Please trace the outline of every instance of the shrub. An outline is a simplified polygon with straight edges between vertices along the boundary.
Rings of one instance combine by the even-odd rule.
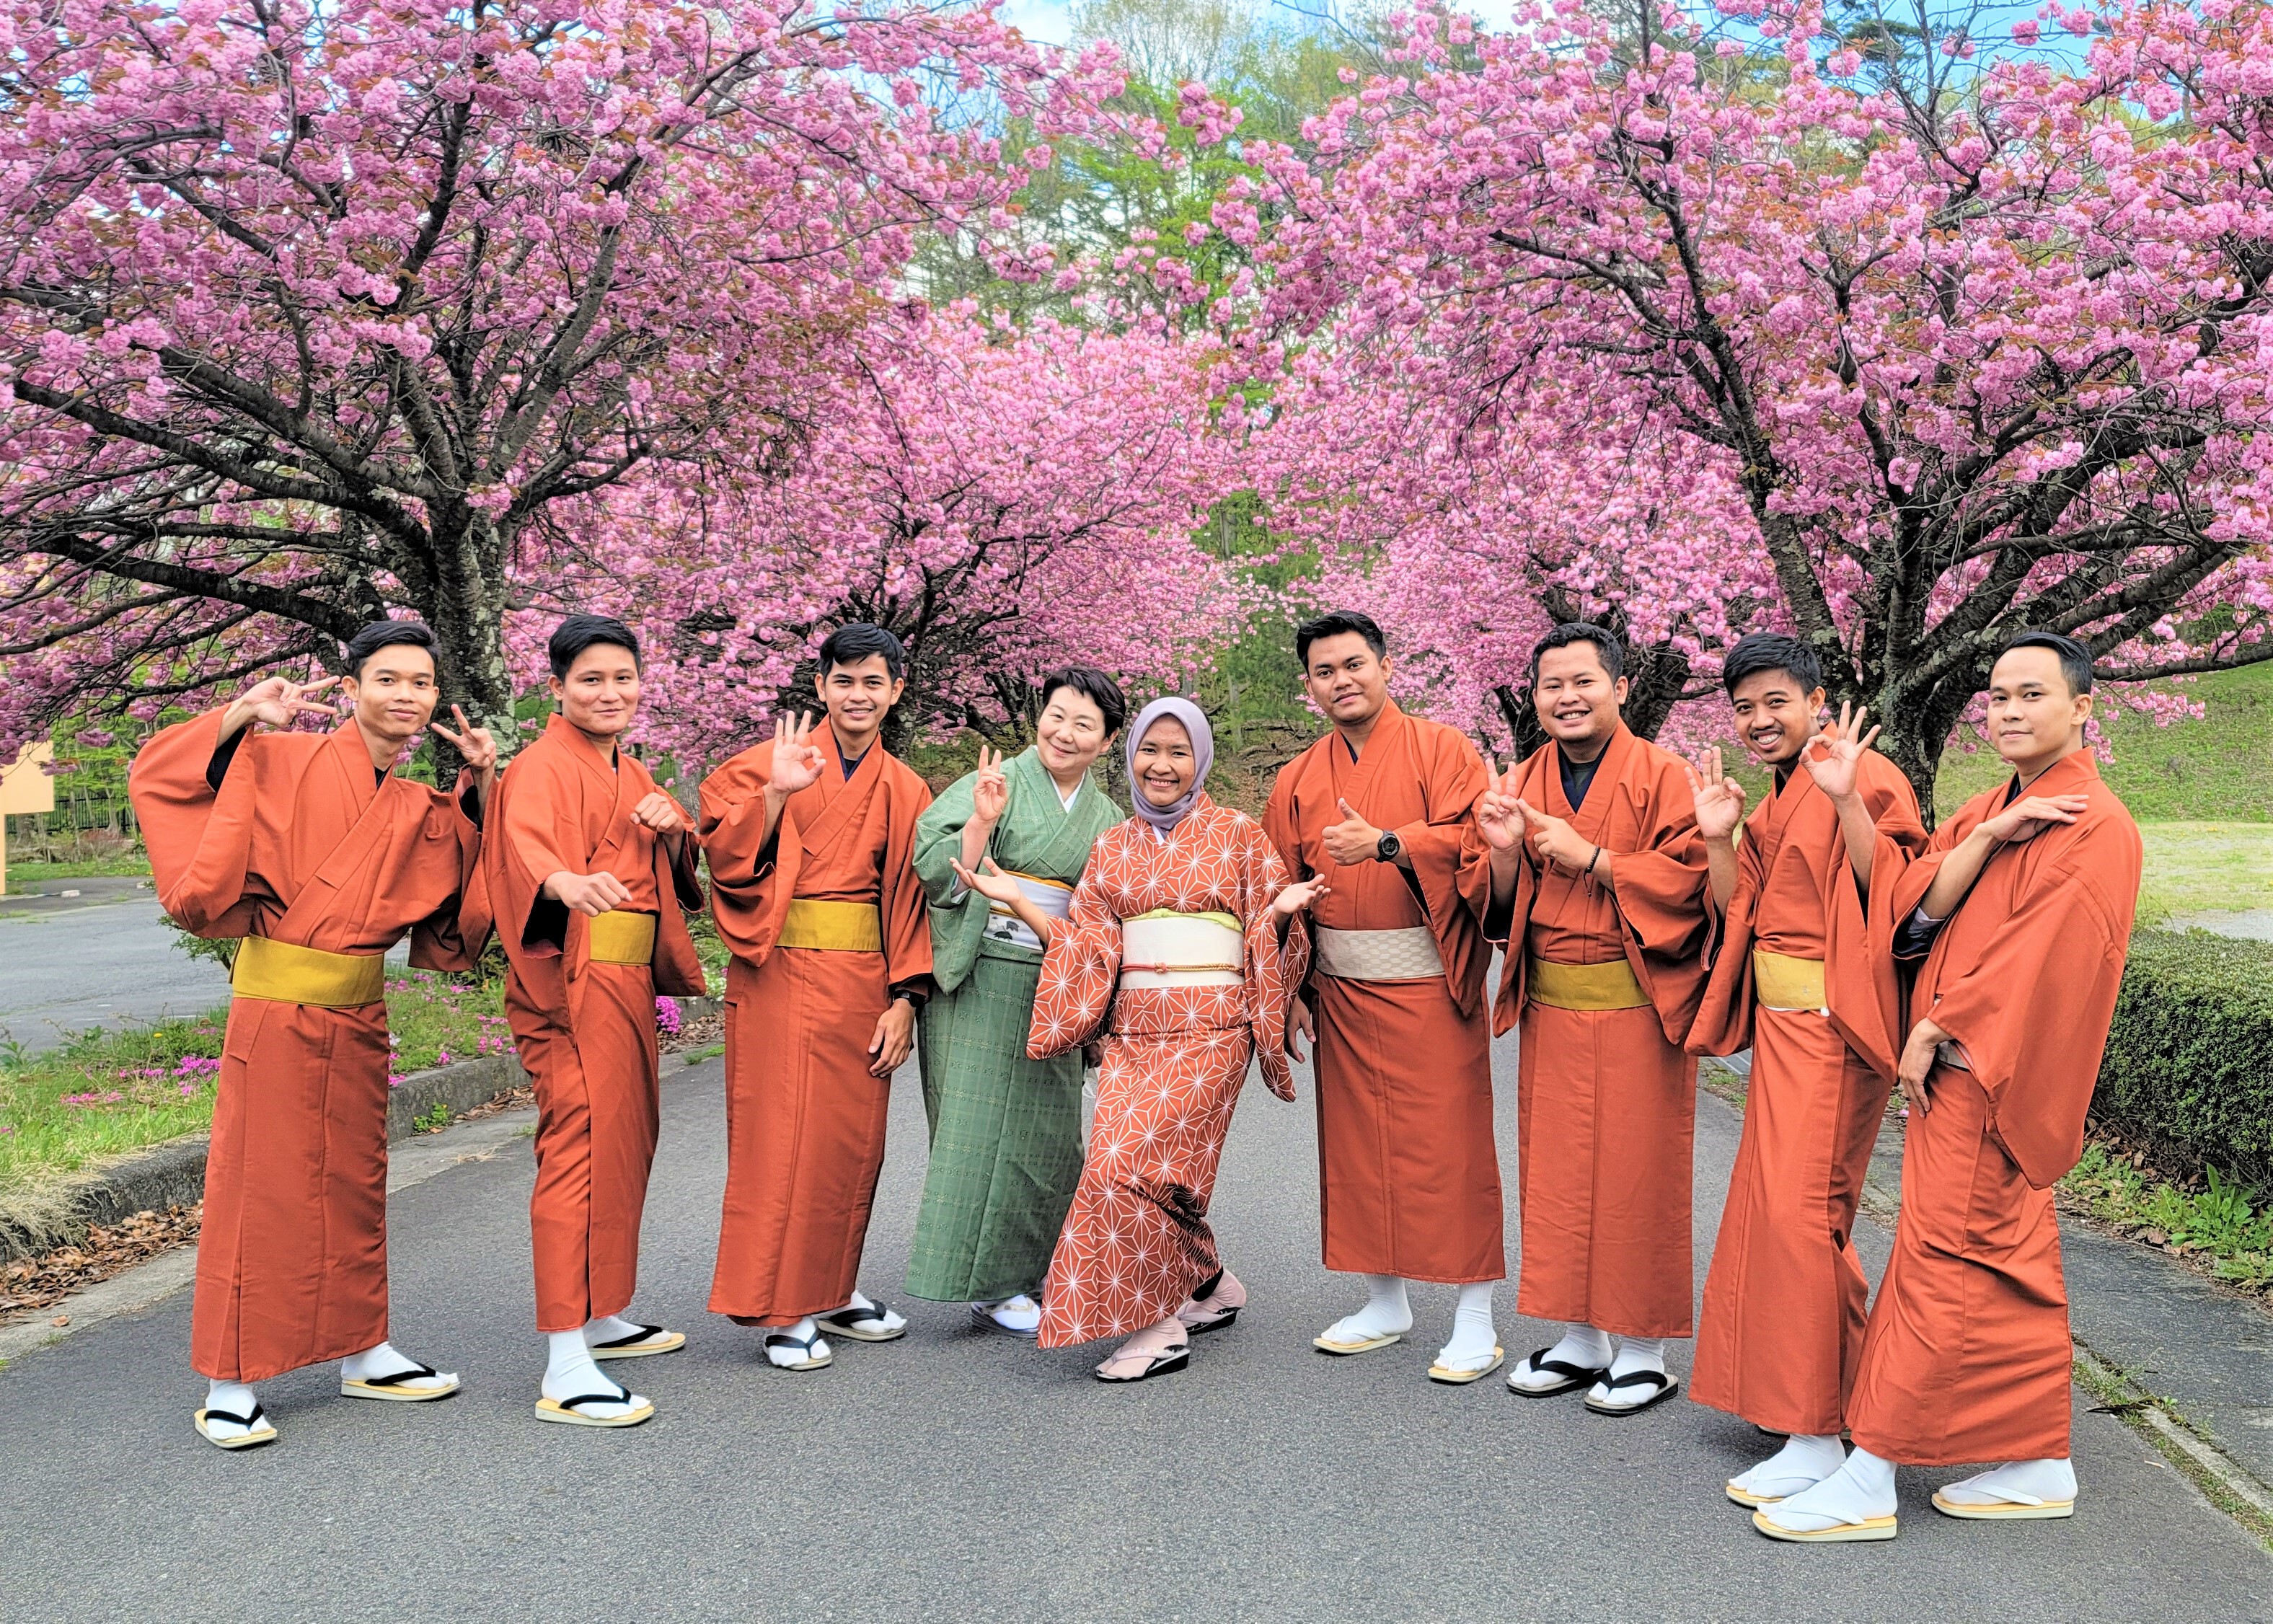
[[[2097,1084],[2093,1115],[2119,1133],[2147,1142],[2160,1159],[2191,1173],[2220,1169],[2225,1178],[2261,1197],[2273,1197],[2273,944],[2235,940],[2197,930],[2179,933],[2149,930],[2134,935]]]

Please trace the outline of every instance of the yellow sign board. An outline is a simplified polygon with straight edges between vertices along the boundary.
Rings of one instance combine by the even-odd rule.
[[[0,896],[6,892],[6,839],[4,815],[29,815],[52,811],[55,807],[54,781],[41,768],[53,758],[52,742],[43,741],[23,747],[11,763],[0,768]]]

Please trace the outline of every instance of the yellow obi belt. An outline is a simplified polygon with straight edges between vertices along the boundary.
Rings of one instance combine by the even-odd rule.
[[[1004,868],[1001,872],[1014,880],[1024,898],[1052,921],[1063,921],[1069,916],[1074,887],[1061,882]],[[1004,903],[989,901],[989,916],[983,933],[987,939],[1042,951],[1043,944],[1031,929]]]
[[[881,953],[884,945],[880,907],[876,904],[794,898],[790,903],[776,945],[811,951]]]
[[[1774,1011],[1813,1012],[1827,1011],[1827,996],[1824,960],[1802,959],[1754,948],[1752,955],[1757,1004]]]
[[[1244,936],[1235,917],[1213,912],[1186,914],[1163,908],[1122,921],[1122,966],[1118,985],[1129,989],[1240,985],[1243,979]]]
[[[632,966],[649,966],[653,963],[658,923],[657,915],[644,913],[616,910],[596,916],[590,921],[589,957],[592,961]]]
[[[1579,965],[1531,959],[1528,966],[1527,995],[1529,1001],[1555,1008],[1585,1011],[1613,1011],[1647,1007],[1650,1002],[1627,961],[1622,958],[1607,963]]]
[[[384,1001],[384,956],[335,953],[255,936],[244,938],[239,944],[231,971],[232,993],[239,996],[320,1007],[355,1008]]]

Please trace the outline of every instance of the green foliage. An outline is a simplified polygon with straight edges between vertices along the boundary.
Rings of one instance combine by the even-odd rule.
[[[2273,1206],[2257,1207],[2213,1165],[2207,1171],[2205,1190],[2190,1193],[2164,1180],[2149,1184],[2138,1158],[2125,1156],[2096,1141],[2061,1183],[2063,1192],[2082,1202],[2093,1217],[2149,1244],[2205,1258],[2217,1276],[2251,1291],[2273,1289]]]
[[[2097,1085],[2093,1114],[2121,1134],[2153,1147],[2157,1156],[2185,1170],[2217,1168],[2235,1190],[2273,1198],[2273,944],[2234,940],[2204,932],[2143,931],[2134,935]]]

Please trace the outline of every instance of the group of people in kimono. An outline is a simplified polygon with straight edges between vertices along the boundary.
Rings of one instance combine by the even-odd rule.
[[[1302,685],[1331,729],[1280,771],[1260,822],[1209,798],[1210,722],[1183,697],[1129,707],[1106,672],[1076,665],[1042,677],[1031,746],[979,763],[938,796],[880,741],[906,673],[889,632],[849,623],[819,648],[816,702],[708,776],[690,816],[620,745],[641,699],[638,640],[620,621],[571,615],[549,647],[556,713],[504,771],[481,729],[439,727],[431,634],[409,620],[365,628],[336,680],[266,682],[151,740],[131,781],[164,906],[199,935],[238,937],[194,1301],[193,1364],[210,1383],[197,1430],[231,1450],[277,1437],[251,1384],[334,1358],[349,1397],[431,1402],[459,1382],[386,1342],[385,953],[408,932],[414,965],[467,970],[494,929],[508,959],[507,1016],[540,1107],[531,1221],[544,1420],[622,1428],[656,1411],[599,1364],[674,1351],[685,1334],[627,1319],[658,1119],[656,997],[704,989],[686,918],[709,905],[724,944],[728,1168],[710,1309],[753,1328],[772,1367],[825,1368],[835,1340],[896,1340],[907,1320],[859,1288],[894,1071],[919,1049],[930,1153],[906,1289],[968,1307],[974,1327],[1054,1347],[1120,1338],[1095,1376],[1124,1384],[1188,1369],[1194,1337],[1233,1327],[1248,1298],[1207,1220],[1226,1134],[1251,1064],[1282,1100],[1309,1058],[1317,1113],[1324,1266],[1363,1279],[1364,1302],[1314,1338],[1339,1358],[1393,1348],[1414,1330],[1413,1284],[1453,1287],[1452,1326],[1426,1376],[1464,1386],[1502,1368],[1493,1288],[1507,1274],[1489,1044],[1519,1027],[1519,1314],[1565,1328],[1510,1369],[1512,1392],[1630,1417],[1677,1392],[1666,1343],[1696,1335],[1691,1395],[1788,1440],[1724,1488],[1773,1538],[1824,1542],[1894,1537],[1894,1466],[2002,1462],[1934,1494],[1947,1515],[1996,1520],[2070,1515],[2068,1332],[2051,1185],[2078,1158],[2141,877],[2141,838],[2086,748],[2091,658],[2064,635],[2023,633],[1994,662],[1981,726],[2013,775],[1927,834],[1914,793],[1857,713],[1829,720],[1819,657],[1790,636],[1748,635],[1724,660],[1734,732],[1773,782],[1757,809],[1712,750],[1692,763],[1630,730],[1620,639],[1589,623],[1557,627],[1532,654],[1530,688],[1546,743],[1505,770],[1389,697],[1395,659],[1372,619],[1344,611],[1297,628]],[[1742,1139],[1697,1324],[1692,1325],[1692,1169],[1698,1056],[1752,1051]],[[1865,1170],[1895,1083],[1909,1105],[1894,1253],[1873,1304],[1852,1234]],[[395,773],[409,742],[431,726],[466,763],[448,791]],[[289,727],[332,687],[351,714],[328,734]],[[1124,817],[1097,769],[1117,742],[1134,814]]]

